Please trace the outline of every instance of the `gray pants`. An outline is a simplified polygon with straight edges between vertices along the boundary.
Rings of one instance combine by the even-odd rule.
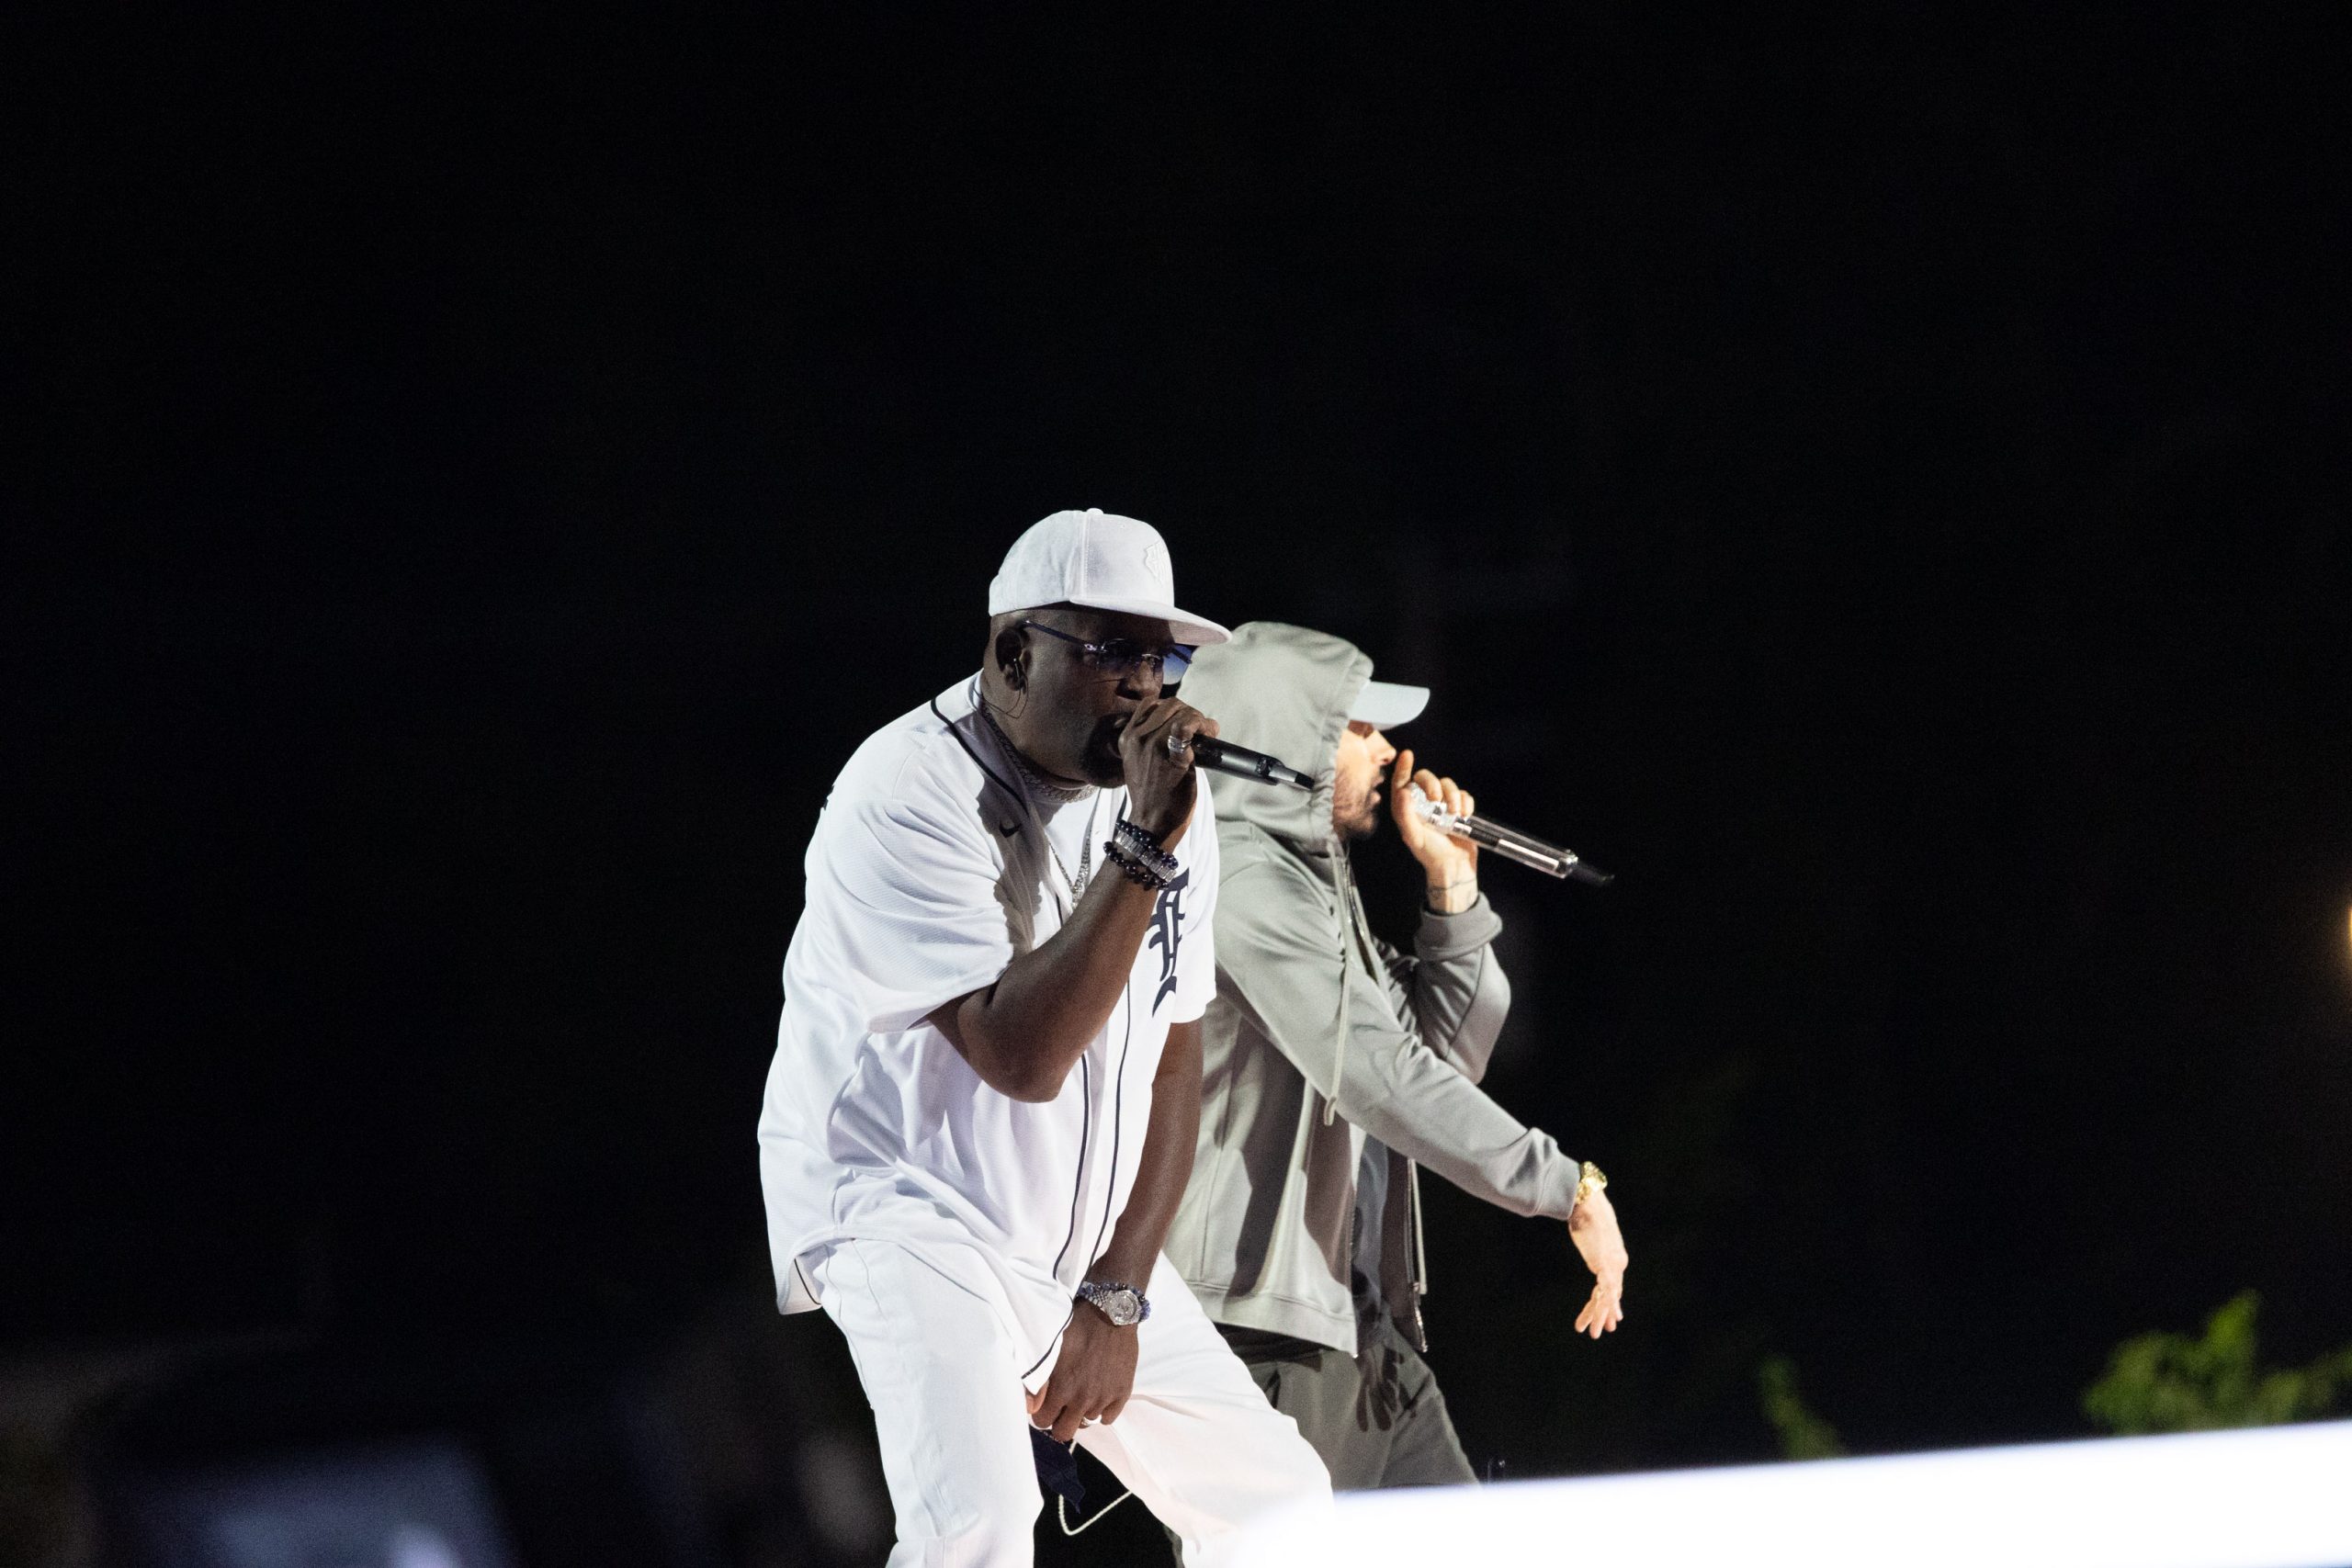
[[[1219,1328],[1273,1406],[1295,1419],[1301,1433],[1325,1461],[1337,1491],[1476,1482],[1476,1478],[1455,1435],[1443,1397],[1428,1365],[1384,1313],[1360,1326],[1356,1357],[1306,1341],[1245,1329]]]

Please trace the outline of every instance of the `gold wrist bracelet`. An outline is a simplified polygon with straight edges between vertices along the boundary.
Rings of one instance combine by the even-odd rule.
[[[1581,1163],[1579,1179],[1575,1192],[1575,1201],[1580,1204],[1594,1194],[1607,1189],[1609,1179],[1595,1164],[1588,1160]]]

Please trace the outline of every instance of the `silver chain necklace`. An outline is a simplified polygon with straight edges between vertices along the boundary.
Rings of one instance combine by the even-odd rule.
[[[1067,785],[1052,783],[1036,771],[1000,727],[982,701],[975,707],[1013,763],[1026,795],[1039,795],[1058,805],[1073,804],[1080,798],[1092,797],[1077,874],[1072,875],[1040,819],[1038,829],[1055,867],[1069,886],[1073,906],[1081,897],[1091,876],[1094,827],[1101,799],[1100,787],[1088,784]],[[1034,799],[1023,799],[1034,819],[1037,817]]]
[[[1086,834],[1082,844],[1080,863],[1076,876],[1072,877],[1047,836],[1046,844],[1057,868],[1069,886],[1073,906],[1082,896],[1092,873],[1091,860],[1096,813],[1099,808],[1099,791],[1094,803],[1090,807]]]

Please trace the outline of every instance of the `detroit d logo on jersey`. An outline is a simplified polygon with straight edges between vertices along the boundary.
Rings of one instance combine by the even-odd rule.
[[[1154,1012],[1176,987],[1177,957],[1182,939],[1181,894],[1189,886],[1190,867],[1178,874],[1158,897],[1146,946],[1159,950],[1162,976],[1152,1005]]]

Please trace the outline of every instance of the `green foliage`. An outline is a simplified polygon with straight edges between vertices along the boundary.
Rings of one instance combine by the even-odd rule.
[[[1805,1404],[1798,1390],[1794,1364],[1785,1356],[1770,1356],[1760,1364],[1758,1371],[1758,1394],[1764,1414],[1779,1437],[1784,1457],[1791,1460],[1810,1460],[1844,1455],[1847,1451],[1834,1427]]]
[[[2301,1369],[2259,1371],[2255,1326],[2259,1295],[2247,1290],[2213,1313],[2202,1337],[2157,1332],[2130,1339],[2112,1352],[2105,1375],[2086,1393],[2083,1408],[2094,1422],[2120,1436],[2285,1424],[2325,1415],[2342,1388],[2352,1385],[2352,1345]]]

